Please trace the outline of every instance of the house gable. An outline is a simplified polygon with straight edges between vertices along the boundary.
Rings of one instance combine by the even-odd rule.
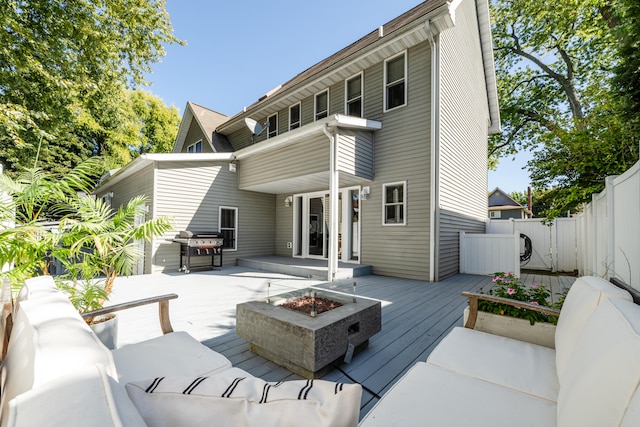
[[[215,134],[216,127],[225,122],[228,118],[227,116],[191,102],[187,102],[173,149],[173,153],[180,153],[187,152],[188,146],[202,139],[203,143],[203,147],[202,152],[214,152],[212,153],[232,152],[233,149],[226,138]]]

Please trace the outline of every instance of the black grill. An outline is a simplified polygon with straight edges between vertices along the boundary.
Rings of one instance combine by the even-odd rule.
[[[196,268],[202,268],[213,269],[222,267],[222,248],[224,243],[224,239],[222,233],[216,232],[198,232],[184,230],[186,231],[180,231],[178,236],[174,237],[171,241],[180,243],[180,266],[179,271],[184,271],[187,275],[191,270],[191,256],[198,257],[211,256],[211,265],[199,266]]]

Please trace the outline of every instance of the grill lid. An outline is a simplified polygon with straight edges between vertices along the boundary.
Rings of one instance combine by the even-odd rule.
[[[219,238],[223,237],[222,233],[216,232],[202,232],[186,230],[183,230],[179,232],[179,237],[182,238],[186,238],[190,239],[197,238]]]

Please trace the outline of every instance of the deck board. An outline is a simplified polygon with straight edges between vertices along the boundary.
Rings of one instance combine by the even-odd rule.
[[[111,302],[116,303],[133,299],[170,292],[178,293],[179,297],[170,307],[174,330],[186,330],[205,345],[227,357],[233,365],[267,381],[295,380],[300,377],[250,351],[248,342],[235,334],[235,307],[238,303],[266,297],[268,291],[272,295],[311,285],[348,294],[352,294],[352,283],[356,281],[356,293],[359,297],[379,299],[382,305],[382,330],[371,338],[367,347],[355,355],[349,364],[342,362],[322,379],[344,382],[358,381],[364,386],[360,416],[364,416],[378,400],[375,395],[382,396],[418,361],[424,361],[439,342],[454,326],[462,326],[463,310],[468,301],[459,294],[463,291],[489,290],[493,283],[490,276],[458,275],[436,283],[371,275],[328,283],[268,273],[243,267],[236,267],[213,272],[199,272],[188,275],[179,274],[138,276],[131,278],[119,278]],[[157,323],[157,308],[138,309],[134,314],[123,312],[120,322],[119,346],[159,335]],[[571,284],[574,278],[525,274],[521,277],[524,283],[543,283],[555,290]]]

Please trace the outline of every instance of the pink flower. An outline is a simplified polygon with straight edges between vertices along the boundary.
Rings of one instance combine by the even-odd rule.
[[[535,289],[539,289],[540,287],[541,286],[535,283],[532,283],[531,286],[531,288]]]
[[[531,301],[530,303],[531,305],[535,305],[538,306],[539,304],[539,303],[535,301]]]
[[[495,276],[493,279],[493,282],[496,282],[501,279],[499,276]]]
[[[507,293],[510,295],[514,295],[512,294],[516,293],[516,290],[512,288],[508,288],[507,291]]]

